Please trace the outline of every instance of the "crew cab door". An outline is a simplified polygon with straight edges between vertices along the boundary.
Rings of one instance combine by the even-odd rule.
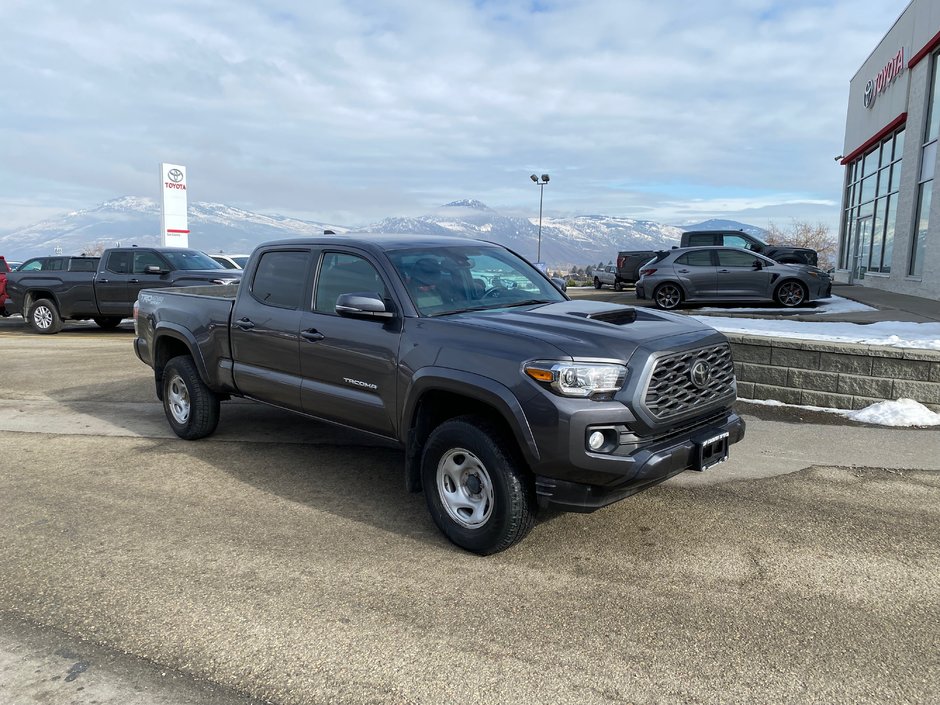
[[[133,252],[129,250],[114,250],[106,253],[105,258],[94,281],[94,288],[97,307],[101,314],[108,315],[128,315],[134,303],[128,304],[128,280],[132,277],[133,259]]]
[[[310,299],[313,253],[307,248],[270,249],[262,253],[247,278],[242,281],[232,314],[230,338],[232,346],[234,382],[240,394],[297,411],[301,410],[300,392],[301,380],[299,354],[301,310]]]
[[[350,249],[332,248],[323,252],[319,259],[312,307],[302,313],[300,325],[300,362],[303,379],[301,394],[303,410],[315,416],[392,437],[397,433],[397,405],[396,376],[401,328],[400,308],[390,298],[390,287],[378,268],[365,254]],[[336,300],[342,293],[377,292],[388,306],[400,312],[392,319],[366,319],[343,316],[336,313]]]

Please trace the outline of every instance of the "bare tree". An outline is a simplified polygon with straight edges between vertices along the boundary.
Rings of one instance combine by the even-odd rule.
[[[812,224],[808,222],[794,219],[788,228],[784,229],[771,222],[768,226],[765,238],[769,244],[811,248],[817,252],[819,257],[818,264],[820,268],[828,270],[834,267],[837,248],[836,238],[832,235],[828,226],[821,223]]]
[[[95,243],[90,243],[83,246],[81,252],[85,256],[101,256],[107,247],[103,242],[97,242]]]

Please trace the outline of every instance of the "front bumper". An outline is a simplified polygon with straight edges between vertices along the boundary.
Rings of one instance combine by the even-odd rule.
[[[591,512],[630,496],[698,465],[700,449],[698,439],[728,433],[728,447],[744,438],[745,422],[736,413],[728,412],[723,418],[647,444],[624,444],[614,452],[604,455],[604,473],[610,481],[600,484],[594,484],[536,474],[535,483],[539,506],[552,506],[575,512]],[[589,454],[599,460],[596,454]]]

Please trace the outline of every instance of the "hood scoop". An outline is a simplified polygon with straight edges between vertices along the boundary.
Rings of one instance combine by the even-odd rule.
[[[571,312],[572,315],[596,321],[618,325],[623,325],[633,323],[636,319],[636,309],[633,307],[621,307],[604,311],[588,312]]]

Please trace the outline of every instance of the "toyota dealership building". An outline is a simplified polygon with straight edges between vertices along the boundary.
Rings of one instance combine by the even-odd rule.
[[[938,145],[940,134],[940,0],[913,0],[851,80],[842,163],[845,173],[836,280],[930,298],[940,298],[940,171]]]

